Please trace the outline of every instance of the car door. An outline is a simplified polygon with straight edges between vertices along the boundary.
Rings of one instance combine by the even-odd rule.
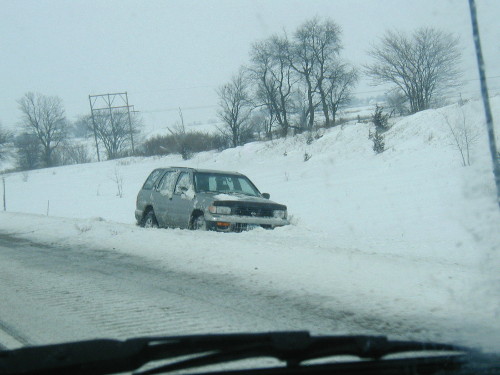
[[[190,172],[185,171],[180,173],[171,199],[171,217],[173,222],[172,225],[181,228],[188,228],[191,216],[194,206],[194,195],[195,195],[192,177]]]
[[[163,175],[166,169],[154,169],[150,174],[138,194],[136,201],[136,209],[143,213],[145,209],[151,202],[151,197],[155,187],[160,179]]]
[[[171,215],[171,210],[173,191],[179,171],[175,170],[168,170],[163,176],[152,192],[152,197],[153,207],[159,226],[165,227],[174,225]]]

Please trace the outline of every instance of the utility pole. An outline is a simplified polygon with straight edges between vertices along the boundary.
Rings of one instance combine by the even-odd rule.
[[[494,132],[493,119],[490,106],[485,71],[485,67],[482,53],[477,16],[475,0],[469,0],[469,4],[471,16],[472,26],[476,52],[482,95],[488,133],[490,150],[493,164],[493,171],[497,192],[497,203],[500,209],[500,166],[498,154],[496,146],[495,136]]]
[[[129,128],[131,140],[132,154],[135,155],[134,141],[133,136],[133,132],[131,122],[130,111],[130,107],[128,101],[128,96],[126,91],[125,93],[125,97],[127,110],[128,114]]]
[[[94,131],[98,160],[100,162],[95,116],[103,111],[109,112],[109,118],[112,125],[114,125],[113,118],[113,110],[126,110],[128,118],[129,132],[131,142],[132,154],[135,154],[135,148],[132,123],[130,112],[130,108],[135,107],[129,104],[127,91],[122,93],[112,93],[96,95],[89,95],[89,99]],[[115,105],[115,101],[119,102]]]
[[[89,101],[91,109],[91,114],[93,126],[93,130],[96,148],[98,161],[99,163],[100,161],[99,147],[97,137],[96,126],[95,121],[93,108],[92,103],[91,97],[89,94]]]

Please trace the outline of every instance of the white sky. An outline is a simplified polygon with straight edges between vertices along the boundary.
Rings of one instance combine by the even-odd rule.
[[[303,22],[315,16],[330,17],[342,27],[344,47],[343,57],[358,66],[367,62],[366,50],[388,29],[412,30],[421,26],[434,26],[461,36],[463,50],[465,79],[477,79],[467,0],[216,0],[204,1],[182,0],[159,1],[31,0],[1,0],[0,43],[2,54],[0,61],[0,123],[10,128],[18,123],[20,115],[16,101],[29,91],[58,96],[63,99],[68,118],[74,120],[78,115],[90,113],[88,95],[128,91],[129,99],[148,124],[161,127],[172,125],[178,118],[178,107],[182,108],[186,123],[197,121],[204,123],[216,118],[216,88],[223,84],[244,64],[248,63],[251,44],[283,30],[291,33]],[[500,13],[500,0],[477,0],[487,71],[490,89],[498,93],[500,86],[499,46],[500,34],[497,17]],[[355,91],[361,96],[381,93],[379,88],[370,87],[364,78]],[[465,96],[478,93],[478,81],[472,81],[463,91]]]

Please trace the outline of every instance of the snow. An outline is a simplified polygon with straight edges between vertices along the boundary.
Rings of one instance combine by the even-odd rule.
[[[231,201],[244,200],[248,200],[250,196],[246,196],[241,194],[228,194],[222,193],[214,196],[214,199],[217,200],[227,200]]]
[[[356,311],[374,319],[412,322],[415,327],[427,327],[419,338],[448,340],[497,349],[500,335],[500,234],[498,230],[500,219],[481,103],[469,102],[464,107],[468,122],[477,130],[479,137],[471,151],[472,166],[463,167],[444,118],[453,118],[461,108],[455,105],[393,120],[393,127],[384,134],[387,151],[377,155],[373,151],[369,124],[353,122],[315,134],[313,143],[306,142],[307,135],[251,144],[221,152],[202,152],[186,162],[178,156],[138,158],[9,174],[5,176],[7,212],[0,212],[0,232],[63,246],[80,245],[93,249],[118,251],[143,257],[191,272],[206,272],[230,276],[247,286],[307,297],[327,308]],[[247,175],[261,191],[270,192],[272,200],[288,206],[291,225],[271,231],[260,229],[238,234],[228,234],[171,229],[143,229],[136,226],[134,216],[136,194],[152,169],[172,165],[238,171]],[[491,99],[495,118],[500,119],[500,96]],[[305,153],[312,157],[304,162]]]

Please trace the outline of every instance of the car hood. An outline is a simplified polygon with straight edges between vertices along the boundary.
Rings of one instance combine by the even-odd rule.
[[[286,206],[277,203],[268,199],[262,197],[258,197],[241,194],[235,193],[218,193],[214,195],[214,201],[218,203],[219,206],[223,201],[225,205],[230,205],[230,206],[242,204],[243,205],[254,204],[261,205],[272,206],[276,209],[281,209],[286,210]]]

